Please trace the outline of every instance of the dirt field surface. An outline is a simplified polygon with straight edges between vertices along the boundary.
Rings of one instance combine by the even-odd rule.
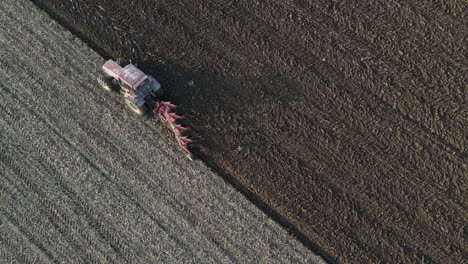
[[[293,233],[307,246],[331,262],[354,263],[462,263],[466,254],[467,123],[466,64],[466,4],[461,1],[333,1],[328,0],[218,1],[212,1],[34,0],[38,4],[104,56],[132,58],[144,70],[156,76],[169,91],[168,98],[181,106],[186,113],[199,141],[203,160],[246,194],[252,200]]]
[[[21,0],[5,0],[0,2],[0,118],[0,263],[259,263],[285,262],[324,263],[279,225],[269,218],[234,188],[212,172],[201,162],[188,162],[170,136],[160,133],[167,130],[155,119],[138,119],[128,110],[120,97],[109,93],[96,85],[96,68],[103,62],[102,58],[30,2]]]

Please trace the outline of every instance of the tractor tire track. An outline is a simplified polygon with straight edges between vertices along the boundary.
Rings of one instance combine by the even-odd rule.
[[[85,248],[91,247],[95,248],[97,245],[93,245],[89,237],[81,232],[77,225],[58,211],[56,206],[48,200],[46,195],[36,186],[28,180],[24,173],[9,157],[5,155],[5,150],[1,149],[1,156],[4,164],[8,163],[6,166],[13,171],[12,175],[20,176],[24,184],[24,188],[23,186],[10,187],[16,194],[17,192],[19,197],[24,189],[34,190],[34,194],[39,197],[30,198],[26,196],[20,198],[31,200],[35,200],[39,201],[41,207],[45,209],[48,212],[43,216],[47,218],[50,223],[61,235],[65,236],[71,247],[81,252],[81,260],[90,263],[96,262],[92,257],[87,254]],[[75,240],[71,233],[67,234],[64,230],[70,229],[79,232]],[[83,246],[80,242],[80,239],[84,239],[88,244]],[[116,261],[111,259],[107,258],[106,261]],[[14,184],[10,181],[10,186]]]
[[[153,223],[157,225],[166,232],[167,235],[175,242],[178,247],[185,247],[188,246],[175,236],[168,232],[167,228],[158,223],[150,213],[138,202],[133,200],[132,196],[127,193],[121,185],[112,181],[109,177],[108,173],[104,172],[98,165],[93,162],[89,156],[90,154],[85,154],[79,149],[68,139],[58,132],[58,128],[54,127],[51,123],[35,111],[29,108],[30,106],[25,105],[30,115],[37,117],[35,119],[40,121],[52,131],[59,138],[65,142],[65,144],[70,146],[75,152],[79,154],[84,161],[89,164],[111,183],[111,185],[115,185],[117,190],[124,196],[137,205],[138,208],[152,219],[153,219]],[[87,203],[77,196],[73,191],[68,188],[68,184],[63,182],[63,180],[59,176],[60,187],[74,201],[84,209],[86,214],[93,224],[99,227],[98,232],[103,240],[109,240],[113,242],[111,246],[117,254],[124,252],[122,256],[126,256],[125,254],[126,250],[118,243],[119,241],[109,234],[113,233],[115,232],[107,232],[105,228],[92,217],[97,214],[90,207],[83,206]],[[20,99],[16,98],[16,96],[5,87],[4,91],[9,94],[20,102],[27,102],[26,98]],[[144,172],[134,168],[129,168],[130,171],[140,173],[136,175],[144,175]],[[49,171],[49,175],[60,175],[60,171]],[[50,164],[50,168],[54,169],[54,164]],[[126,262],[134,262],[127,258]],[[148,179],[141,179],[145,181],[152,181]],[[47,158],[39,153],[45,160]],[[16,126],[13,122],[10,126]],[[8,65],[6,62],[2,65]],[[14,75],[11,73],[7,75]],[[157,186],[160,188],[163,186]],[[215,261],[219,262],[220,260]]]

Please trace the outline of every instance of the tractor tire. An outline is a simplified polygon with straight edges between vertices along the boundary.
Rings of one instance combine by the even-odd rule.
[[[147,111],[147,106],[145,104],[140,107],[139,107],[136,105],[130,100],[125,100],[127,105],[131,108],[130,109],[138,115],[144,115]]]
[[[151,91],[150,93],[152,96],[161,100],[163,98],[164,94],[163,90],[161,88],[156,91]]]
[[[100,86],[107,91],[113,92],[111,91],[116,91],[115,87],[112,82],[108,79],[102,76],[99,76],[97,80]]]

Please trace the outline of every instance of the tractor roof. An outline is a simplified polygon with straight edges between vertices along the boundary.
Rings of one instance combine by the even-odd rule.
[[[114,61],[109,59],[103,66],[103,70],[109,75],[115,78],[121,79],[125,83],[135,89],[147,78],[147,75],[145,74],[134,65],[130,63],[123,68]]]
[[[135,66],[133,64],[129,64],[123,68],[119,75],[119,78],[127,84],[132,87],[136,89],[147,77],[147,75],[145,74]]]

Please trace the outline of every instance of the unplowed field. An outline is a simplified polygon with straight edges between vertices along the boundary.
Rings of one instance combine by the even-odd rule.
[[[467,172],[466,137],[467,114],[466,73],[466,4],[461,1],[324,1],[289,0],[257,1],[212,1],[34,0],[104,56],[132,58],[144,70],[156,76],[168,90],[168,99],[182,106],[199,140],[202,159],[236,185],[273,217],[291,230],[306,245],[332,261],[356,263],[461,263],[466,255],[466,176]]]
[[[188,162],[165,128],[152,118],[138,119],[125,106],[119,96],[108,93],[96,85],[96,69],[104,61],[75,36],[63,29],[44,12],[27,0],[2,0],[0,4],[0,253],[0,263],[224,263],[323,262],[229,185],[199,162]]]

